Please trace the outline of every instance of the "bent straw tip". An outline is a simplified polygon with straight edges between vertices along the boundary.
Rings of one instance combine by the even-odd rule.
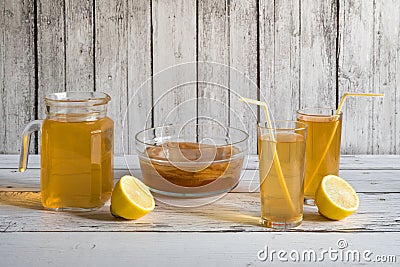
[[[238,97],[238,100],[241,102],[249,102],[256,101],[248,98],[242,97]]]
[[[244,102],[248,104],[252,104],[260,106],[263,106],[264,108],[268,105],[264,102],[262,102],[258,100],[242,97],[239,97],[238,100],[242,102]]]
[[[342,95],[345,96],[366,96],[379,97],[383,97],[386,95],[382,93],[358,93],[346,92]]]

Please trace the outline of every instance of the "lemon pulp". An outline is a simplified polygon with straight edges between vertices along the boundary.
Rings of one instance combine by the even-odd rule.
[[[138,179],[132,176],[126,175],[121,178],[115,186],[112,193],[110,211],[114,216],[121,217],[127,219],[137,219],[145,215],[154,209],[155,205],[155,202],[153,197],[146,185],[145,185]]]
[[[343,179],[337,176],[333,175],[328,175],[323,178],[316,192],[315,197],[315,202],[318,208],[320,214],[330,219],[335,220],[340,220],[352,214],[358,209],[359,205],[359,199],[355,191],[352,186]]]

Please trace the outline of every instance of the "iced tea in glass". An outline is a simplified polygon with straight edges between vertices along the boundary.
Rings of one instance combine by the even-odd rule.
[[[306,108],[297,111],[297,120],[304,123],[308,126],[308,130],[306,150],[306,166],[304,187],[305,203],[312,205],[314,204],[314,195],[323,177],[330,174],[337,175],[339,170],[340,151],[342,120],[342,113],[335,115],[336,111],[335,109],[325,108]]]
[[[264,127],[259,125],[258,130],[259,163],[260,179],[261,211],[261,220],[263,225],[268,227],[284,229],[297,226],[302,223],[303,213],[303,184],[305,161],[306,135],[307,132],[306,125],[300,122],[292,121],[275,121],[275,128]]]

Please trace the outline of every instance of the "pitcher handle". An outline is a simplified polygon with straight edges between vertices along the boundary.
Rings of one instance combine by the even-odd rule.
[[[32,133],[36,131],[40,131],[43,121],[44,120],[35,120],[31,122],[25,127],[25,128],[22,134],[22,139],[20,155],[19,168],[19,172],[23,172],[26,170],[28,162],[28,155],[31,136]]]

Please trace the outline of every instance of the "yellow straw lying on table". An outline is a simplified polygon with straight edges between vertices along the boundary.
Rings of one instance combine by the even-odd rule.
[[[284,197],[290,208],[293,214],[297,211],[296,210],[294,206],[288,190],[282,170],[277,151],[278,150],[274,149],[274,159],[273,161],[275,169],[278,175],[280,185],[284,193]],[[275,143],[276,143],[272,130],[272,125],[268,111],[267,103],[256,100],[240,97],[239,101],[260,106],[262,106],[264,110],[266,118],[270,136],[271,140]],[[263,181],[267,178],[265,177],[264,177]]]
[[[321,158],[314,171],[312,175],[304,187],[304,193],[312,183],[312,182],[322,163],[325,158],[328,151],[333,141],[337,128],[339,124],[339,115],[346,99],[350,96],[354,96],[359,97],[357,96],[366,97],[383,97],[384,95],[385,94],[364,93],[351,93],[345,92],[347,93],[344,93],[341,99],[337,109],[335,113],[336,120],[337,120],[332,133],[329,139],[326,147],[323,153],[322,154]]]

